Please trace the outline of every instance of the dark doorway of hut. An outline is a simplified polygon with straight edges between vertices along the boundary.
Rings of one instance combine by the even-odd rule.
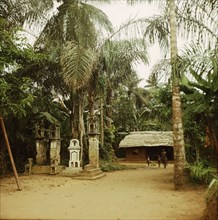
[[[157,147],[144,147],[145,153],[145,157],[146,159],[148,155],[149,156],[151,161],[157,161],[159,155],[160,157],[161,155],[161,153],[164,149],[166,152],[166,154],[169,161],[173,161],[174,158],[173,147],[169,146],[170,147],[166,146],[159,146]]]

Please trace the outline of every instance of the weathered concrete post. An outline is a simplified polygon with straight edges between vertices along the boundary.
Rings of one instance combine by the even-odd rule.
[[[89,165],[87,166],[94,168],[99,168],[99,137],[100,133],[98,133],[97,122],[97,117],[95,116],[92,118],[90,118],[89,125],[88,140],[89,138]]]
[[[45,131],[43,125],[43,123],[41,126],[37,124],[36,127],[35,133],[36,143],[36,149],[37,153],[36,158],[36,164],[39,165],[45,165],[47,161],[46,152],[46,146]]]
[[[60,131],[60,125],[58,121],[54,123],[51,122],[45,119],[45,120],[42,119],[40,123],[36,124],[35,130],[36,146],[37,155],[36,156],[36,166],[32,166],[32,173],[35,174],[57,174],[61,172],[64,168],[65,167],[60,165],[60,150],[61,146]]]
[[[95,132],[87,134],[89,135],[89,165],[94,168],[99,168],[99,133],[94,133]]]
[[[28,164],[25,165],[25,174],[32,174],[33,158],[28,158]]]
[[[49,136],[50,142],[50,162],[52,165],[52,161],[57,160],[58,164],[59,165],[61,161],[60,160],[60,150],[61,146],[60,135],[60,127],[58,125],[54,126],[56,125],[51,125],[50,128],[50,132]]]

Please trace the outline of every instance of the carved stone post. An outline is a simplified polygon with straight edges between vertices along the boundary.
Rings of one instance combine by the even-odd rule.
[[[28,158],[28,164],[25,165],[25,173],[28,174],[32,174],[33,158]]]
[[[50,128],[49,134],[50,144],[50,162],[52,165],[52,162],[54,159],[57,160],[58,164],[60,164],[60,149],[61,145],[60,136],[60,127],[56,125],[55,127],[55,125],[51,125]]]
[[[79,140],[75,139],[72,139],[70,142],[70,147],[69,145],[68,149],[70,153],[69,168],[74,169],[78,169],[78,168],[80,169],[81,158],[80,153],[81,148],[79,144]]]
[[[46,146],[45,131],[43,126],[42,128],[43,124],[41,124],[41,126],[37,124],[36,127],[35,133],[36,141],[36,149],[37,153],[36,158],[36,164],[39,165],[45,165],[47,161],[46,152]]]
[[[89,165],[87,166],[94,168],[99,168],[99,135],[97,125],[97,118],[95,115],[94,117],[90,119],[89,124],[89,130],[88,134],[89,144]]]

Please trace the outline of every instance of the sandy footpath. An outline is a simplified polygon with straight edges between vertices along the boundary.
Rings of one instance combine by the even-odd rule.
[[[147,167],[134,170],[126,170],[107,173],[106,177],[96,180],[74,180],[69,177],[42,175],[20,176],[19,180],[22,186],[22,191],[17,191],[14,177],[1,179],[0,188],[0,219],[79,219],[91,219],[95,220],[106,219],[114,219],[119,220],[123,219],[138,220],[142,219],[147,220],[199,220],[201,217],[205,208],[204,197],[205,190],[200,188],[188,188],[182,191],[175,191],[173,184],[173,166],[171,165],[166,169],[156,167],[152,168]]]

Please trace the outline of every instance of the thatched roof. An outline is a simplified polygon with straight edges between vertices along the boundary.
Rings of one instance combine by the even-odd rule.
[[[146,147],[165,146],[173,146],[173,135],[172,131],[141,131],[137,132],[132,132],[128,135],[120,142],[119,147],[120,148],[139,147]]]

